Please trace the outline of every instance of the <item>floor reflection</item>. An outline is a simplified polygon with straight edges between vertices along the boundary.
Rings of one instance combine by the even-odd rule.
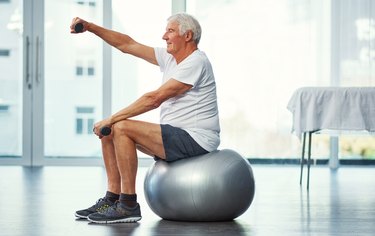
[[[89,223],[87,224],[91,226],[90,227],[102,228],[104,230],[106,236],[107,235],[115,236],[120,235],[142,235],[137,233],[137,230],[140,225],[140,223],[130,223],[110,224],[101,224]]]
[[[250,235],[250,227],[246,227],[246,225],[239,223],[235,221],[219,222],[181,222],[175,221],[161,220],[156,222],[150,231],[152,235],[176,235],[174,234],[183,235],[193,235],[197,236],[204,235],[237,235]]]

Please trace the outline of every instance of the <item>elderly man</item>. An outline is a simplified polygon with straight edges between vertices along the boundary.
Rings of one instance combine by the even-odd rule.
[[[143,59],[159,67],[163,74],[162,85],[158,88],[143,95],[128,106],[94,125],[94,132],[101,140],[103,156],[108,184],[105,197],[101,198],[92,207],[75,212],[76,217],[85,218],[94,223],[108,223],[135,222],[141,219],[141,213],[137,198],[135,185],[138,165],[137,149],[157,159],[161,159],[168,162],[203,154],[216,150],[220,142],[220,129],[215,80],[211,64],[204,52],[200,51],[198,47],[201,35],[201,28],[199,22],[193,17],[184,13],[179,13],[168,18],[166,30],[162,38],[166,41],[166,48],[154,48],[139,43],[127,35],[104,28],[79,18],[74,18],[71,25],[71,33],[75,33],[75,25],[79,23],[83,25],[82,33],[90,32],[96,35],[112,46],[123,52]],[[151,123],[132,119],[131,118],[159,107],[160,105],[160,124]],[[106,137],[100,131],[102,127],[111,127],[112,133]]]

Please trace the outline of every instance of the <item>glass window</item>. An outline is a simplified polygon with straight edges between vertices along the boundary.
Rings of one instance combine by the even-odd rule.
[[[9,57],[10,55],[10,50],[4,49],[0,49],[0,57]]]
[[[187,0],[187,11],[197,17],[202,25],[203,31],[200,48],[207,52],[213,64],[217,81],[222,130],[222,141],[221,148],[227,147],[236,149],[248,157],[300,157],[300,141],[291,134],[291,115],[286,106],[294,90],[304,86],[329,86],[338,84],[340,86],[375,86],[375,5],[371,4],[371,0],[359,1],[346,0],[342,1],[333,1],[341,3],[331,9],[331,1],[318,0],[314,1],[275,0],[261,1],[254,0],[210,1]],[[343,156],[363,156],[374,155],[374,137],[347,136],[341,137],[340,152]],[[330,139],[329,135],[316,135],[313,139],[314,158],[329,158]],[[335,81],[331,76],[331,69],[338,67],[339,81]],[[338,64],[331,64],[333,58],[338,58]],[[336,42],[331,44],[332,34]],[[332,22],[336,22],[335,27],[331,28]],[[332,47],[339,47],[336,52]]]
[[[23,132],[22,128],[23,106],[23,67],[22,62],[23,58],[22,27],[23,1],[13,0],[15,1],[0,0],[0,30],[1,34],[0,39],[0,131],[0,158],[15,157],[22,157],[22,151],[23,142],[22,138]]]
[[[76,109],[78,114],[90,114],[94,113],[94,108],[90,107],[79,107]]]
[[[89,67],[88,66],[87,71],[88,76],[94,76],[95,74],[95,68],[93,67]]]
[[[93,60],[89,60],[87,64],[87,75],[90,76],[94,76],[95,74],[95,62]]]
[[[78,63],[77,61],[76,70],[76,75],[80,77],[83,76],[95,76],[95,65],[94,61],[90,60],[83,64],[81,59]]]
[[[76,133],[79,134],[88,134],[92,135],[92,130],[94,123],[94,110],[96,110],[92,107],[77,107],[76,110]]]
[[[76,133],[78,134],[82,134],[83,132],[83,119],[79,118],[77,118],[76,121]]]
[[[171,13],[171,1],[156,1],[142,0],[138,1],[126,0],[112,0],[112,13],[113,29],[127,34],[137,41],[143,44],[155,47],[165,47],[165,42],[161,39],[167,23],[167,19]],[[158,67],[142,60],[129,55],[124,54],[115,49],[112,52],[112,107],[112,112],[116,112],[134,101],[143,94],[159,87],[161,84],[162,75]],[[138,119],[150,122],[159,123],[159,111],[158,109],[137,117]]]
[[[375,4],[371,4],[371,0],[360,1],[356,4],[353,4],[353,1],[349,0],[340,0],[339,16],[340,34],[337,36],[340,42],[339,46],[340,56],[340,86],[375,86],[375,8]]]
[[[9,105],[4,105],[0,104],[0,113],[5,113],[9,111]]]
[[[338,9],[338,24],[340,27],[338,38],[339,42],[339,65],[340,85],[349,87],[364,86],[375,86],[375,5],[372,0],[357,1],[345,0],[341,0]],[[340,153],[343,158],[356,159],[375,159],[375,136],[352,134],[350,135],[340,135]]]
[[[87,127],[86,132],[87,134],[91,134],[93,133],[93,129],[95,121],[94,118],[87,118]]]
[[[95,7],[96,5],[96,1],[92,0],[79,0],[75,2],[80,5],[86,5],[91,7]]]
[[[65,157],[69,156],[92,157],[97,157],[101,155],[101,144],[92,132],[92,125],[94,120],[102,119],[102,67],[103,43],[93,34],[88,32],[81,34],[69,34],[69,28],[72,18],[77,16],[101,25],[103,21],[103,1],[47,0],[45,4],[45,106],[45,154],[47,158],[56,156]]]
[[[247,157],[283,158],[300,157],[300,141],[291,132],[291,113],[285,108],[294,90],[302,86],[328,86],[330,82],[330,17],[330,1],[306,1],[272,0],[265,1],[251,0],[239,0],[229,1],[225,0],[209,1],[187,0],[187,12],[197,17],[202,27],[202,38],[199,48],[206,52],[212,63],[217,82],[221,125],[222,129],[222,140],[220,148],[231,148],[237,150]],[[314,149],[314,156],[328,157],[329,149],[327,145],[319,145],[326,142],[325,138],[317,136]]]
[[[83,67],[81,66],[76,66],[76,75],[78,76],[82,76],[83,74]]]

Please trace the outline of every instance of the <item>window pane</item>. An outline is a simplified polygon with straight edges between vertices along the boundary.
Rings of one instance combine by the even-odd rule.
[[[151,46],[164,47],[166,43],[161,39],[167,23],[167,19],[171,13],[171,1],[157,1],[141,0],[137,1],[127,0],[113,0],[112,4],[113,18],[113,29],[128,34],[138,42]],[[158,67],[150,64],[140,59],[122,53],[117,50],[113,50],[113,59],[112,76],[113,80],[112,87],[112,111],[116,112],[128,105],[143,94],[155,89],[161,85],[162,76]],[[155,110],[136,118],[146,121],[159,123],[159,110]]]
[[[201,49],[207,52],[212,61],[217,79],[222,129],[222,148],[227,147],[235,148],[248,157],[300,157],[300,141],[290,133],[292,120],[291,115],[285,108],[291,95],[296,88],[304,86],[375,86],[375,6],[371,0],[357,1],[350,0],[330,1],[319,0],[315,1],[307,0],[296,1],[286,0],[265,0],[207,1],[187,0],[188,12],[197,16],[203,26]],[[340,155],[350,157],[374,158],[373,137],[341,136]],[[330,139],[329,135],[315,135],[313,141],[314,158],[329,158]],[[338,68],[338,81],[331,77],[331,70],[335,70]],[[332,58],[337,59],[337,64],[332,64]],[[337,23],[334,28],[330,28],[333,21]],[[331,7],[331,2],[338,3]],[[331,45],[333,35],[335,42]]]
[[[76,70],[76,75],[80,76],[83,75],[83,68],[82,67],[78,67],[77,65]]]
[[[23,143],[22,138],[22,126],[23,106],[22,101],[23,97],[22,93],[23,71],[22,60],[23,56],[22,39],[22,12],[23,10],[22,1],[0,1],[0,30],[1,34],[0,39],[0,131],[0,158],[5,157],[20,157],[22,154],[22,147]]]
[[[94,120],[95,119],[88,119],[87,122],[87,134],[93,134]]]
[[[4,113],[9,111],[9,105],[1,105],[0,103],[0,112],[3,112]]]
[[[292,118],[290,112],[285,108],[294,90],[302,86],[326,86],[330,84],[330,33],[330,1],[309,1],[271,0],[262,1],[256,0],[244,0],[228,1],[224,0],[210,1],[187,0],[187,11],[197,17],[202,26],[202,39],[200,45],[200,49],[206,52],[212,63],[217,82],[222,133],[222,142],[220,148],[234,148],[247,157],[300,157],[300,142],[291,132]],[[329,150],[328,145],[318,145],[318,141],[327,144],[326,138],[316,137],[313,155],[327,157]]]
[[[343,86],[375,86],[375,4],[371,4],[372,0],[357,1],[347,0],[340,1],[339,17],[340,33],[339,37],[340,43],[340,69],[341,77],[340,84]]]
[[[0,49],[0,57],[9,57],[10,55],[10,50],[8,49]]]
[[[96,36],[88,32],[81,34],[69,34],[69,28],[72,18],[77,16],[102,25],[102,1],[90,1],[97,3],[90,6],[89,1],[53,0],[47,0],[45,4],[45,119],[45,153],[46,157],[65,156],[76,156],[93,157],[101,155],[100,149],[101,147],[95,135],[75,135],[78,134],[86,134],[87,126],[87,118],[100,120],[102,113],[102,76],[100,76],[102,69],[102,41],[98,40]],[[95,65],[101,65],[96,70],[96,74],[92,76],[90,80],[85,80],[77,79],[75,75],[80,75],[87,76],[87,65],[89,61],[94,62]],[[76,117],[78,114],[85,115]]]
[[[341,43],[339,49],[340,53],[339,57],[340,65],[340,86],[375,86],[375,5],[372,0],[357,1],[347,0],[341,0],[338,12],[339,17],[340,33],[338,37]],[[340,138],[340,153],[344,158],[357,159],[375,159],[375,137],[371,136],[357,135],[352,134],[350,135],[342,135]]]
[[[95,75],[95,71],[94,67],[88,67],[87,72],[89,77],[90,76],[94,76]]]
[[[76,133],[78,134],[82,134],[83,130],[83,120],[81,119],[76,119]]]
[[[76,110],[77,113],[84,113],[93,114],[94,112],[94,108],[90,107],[77,107]]]

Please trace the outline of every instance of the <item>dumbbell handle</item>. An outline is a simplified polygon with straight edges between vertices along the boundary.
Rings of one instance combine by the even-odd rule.
[[[84,28],[82,23],[77,23],[74,27],[75,32],[77,33],[81,33],[83,31],[83,27]]]
[[[106,126],[105,126],[100,129],[100,133],[104,136],[106,136],[110,135],[111,131],[111,128]]]

